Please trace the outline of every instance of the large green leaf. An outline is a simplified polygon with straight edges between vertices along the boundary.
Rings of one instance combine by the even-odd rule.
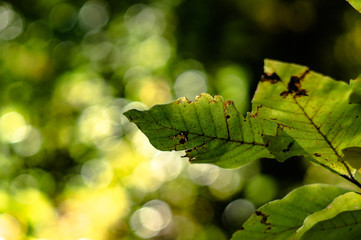
[[[186,150],[186,155],[192,162],[207,162],[216,164],[223,167],[237,167],[259,158],[266,157],[273,157],[268,150],[262,136],[267,135],[274,136],[276,133],[277,125],[271,122],[262,120],[256,117],[256,114],[248,114],[245,118],[240,114],[235,107],[232,101],[224,101],[222,97],[216,95],[213,99],[209,94],[201,94],[201,96],[196,98],[195,102],[191,102],[184,98],[182,98],[169,104],[161,105],[157,105],[146,111],[131,110],[125,113],[128,119],[136,124],[139,128],[149,139],[152,145],[161,150]]]
[[[297,229],[301,227],[305,219],[311,214],[320,211],[329,205],[334,199],[334,198],[347,192],[347,190],[333,186],[322,184],[315,184],[311,185],[306,185],[294,190],[281,200],[277,200],[266,204],[258,209],[256,211],[244,224],[242,228],[233,235],[232,240],[282,240],[295,239]]]
[[[361,197],[359,193],[350,192],[343,195],[339,196],[323,210],[313,213],[306,218],[302,227],[297,230],[297,238],[307,240],[319,240],[326,236],[327,236],[327,240],[352,239],[360,239],[361,233]]]
[[[344,82],[338,81],[314,72],[303,66],[266,60],[264,76],[259,84],[253,99],[253,109],[258,111],[258,117],[278,124],[278,136],[266,137],[269,142],[269,149],[276,158],[282,161],[292,156],[298,155],[303,156],[332,170],[353,181],[354,170],[347,162],[343,150],[352,148],[355,152],[361,145],[361,104],[349,104],[349,97],[352,92],[352,87]]]
[[[361,0],[345,0],[348,1],[357,11],[361,12]]]

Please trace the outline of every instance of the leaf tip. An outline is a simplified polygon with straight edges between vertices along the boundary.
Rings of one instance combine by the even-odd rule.
[[[224,102],[224,106],[226,107],[234,105],[234,102],[232,100],[228,100]]]
[[[186,103],[190,103],[192,102],[185,97],[182,97],[180,98],[176,101],[178,105],[179,104]]]
[[[207,97],[211,96],[207,93],[201,93],[200,96],[196,96],[196,100],[203,97]]]
[[[133,122],[133,117],[132,116],[134,112],[139,111],[135,109],[130,109],[132,110],[129,110],[123,113],[123,114],[129,121]]]
[[[214,98],[215,102],[224,102],[224,101],[223,97],[219,95],[215,95]]]

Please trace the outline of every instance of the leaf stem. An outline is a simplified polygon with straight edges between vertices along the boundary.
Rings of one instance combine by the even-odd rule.
[[[344,178],[349,181],[353,183],[360,188],[361,188],[361,183],[356,180],[353,176],[349,167],[344,160],[343,162],[342,160],[342,163],[345,167],[349,175],[349,176],[344,175],[340,175]]]
[[[340,174],[340,176],[351,182],[360,188],[361,188],[361,183],[357,181],[354,177],[350,176],[348,176]]]

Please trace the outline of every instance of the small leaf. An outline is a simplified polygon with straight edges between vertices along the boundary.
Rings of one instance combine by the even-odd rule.
[[[333,186],[322,184],[315,184],[311,185],[306,185],[294,190],[281,200],[277,200],[266,204],[258,209],[256,211],[244,224],[242,228],[233,235],[232,240],[282,240],[295,239],[297,229],[302,226],[305,219],[311,214],[319,211],[323,209],[332,202],[334,198],[347,192],[347,190]]]
[[[265,141],[269,141],[269,147],[272,153],[277,159],[282,161],[292,156],[303,156],[309,160],[322,165],[354,182],[353,175],[356,171],[345,160],[343,150],[352,147],[357,148],[361,147],[361,106],[357,104],[349,104],[348,98],[352,91],[352,87],[344,82],[337,81],[309,70],[307,67],[275,61],[265,60],[265,76],[258,85],[253,101],[253,109],[258,109],[258,117],[278,124],[278,137],[266,137]]]
[[[361,235],[361,198],[360,194],[353,192],[349,192],[340,196],[339,196],[323,210],[313,213],[306,218],[302,227],[297,230],[297,238],[307,240],[318,240],[327,236],[327,240],[352,239],[359,239]]]
[[[218,96],[212,97],[208,94],[201,94],[201,96],[196,98],[195,102],[191,102],[184,98],[182,98],[169,104],[161,105],[157,105],[146,111],[131,110],[123,114],[129,119],[136,124],[139,128],[149,139],[152,145],[158,149],[163,151],[172,150],[186,150],[186,155],[192,162],[201,163],[213,163],[223,167],[237,167],[259,158],[271,158],[273,157],[269,152],[263,139],[263,135],[268,135],[272,136],[276,135],[277,125],[269,121],[259,119],[255,117],[256,111],[253,115],[249,114],[245,117],[240,114],[235,107],[233,101],[224,101],[222,97]]]
[[[361,1],[359,0],[345,0],[348,2],[358,11],[361,12]]]

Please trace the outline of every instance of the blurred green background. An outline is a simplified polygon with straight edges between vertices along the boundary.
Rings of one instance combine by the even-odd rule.
[[[218,240],[228,239],[242,224],[256,208],[268,201],[282,197],[292,189],[306,183],[321,182],[353,187],[326,170],[299,159],[291,159],[282,164],[272,159],[262,159],[239,169],[229,170],[210,165],[190,165],[181,153],[158,151],[151,146],[145,136],[121,114],[131,108],[146,109],[155,104],[165,103],[182,96],[192,99],[202,92],[221,95],[234,101],[242,114],[250,109],[250,101],[263,69],[263,58],[270,58],[307,65],[316,71],[347,81],[361,73],[361,15],[343,0],[155,0],[151,1],[119,0],[104,1],[96,0],[19,0],[0,1],[0,240],[34,239],[41,240],[101,240],[105,239]]]

